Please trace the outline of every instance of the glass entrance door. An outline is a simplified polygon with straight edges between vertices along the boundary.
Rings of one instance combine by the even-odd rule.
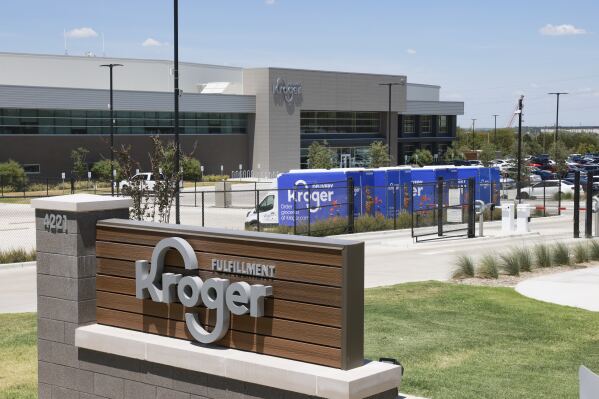
[[[339,167],[342,168],[348,168],[352,167],[352,159],[350,154],[340,154],[340,163]]]

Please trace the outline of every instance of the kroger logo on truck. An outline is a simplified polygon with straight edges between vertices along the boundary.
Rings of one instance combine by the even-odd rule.
[[[332,203],[334,195],[333,184],[315,184],[310,187],[304,180],[297,180],[294,185],[295,189],[287,189],[287,202],[291,203],[295,200],[298,204],[302,204],[302,207],[311,207],[310,212],[317,213],[322,204]]]

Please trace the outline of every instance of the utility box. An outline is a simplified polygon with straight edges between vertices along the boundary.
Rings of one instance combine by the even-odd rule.
[[[515,229],[515,205],[511,203],[508,203],[501,205],[502,213],[502,234],[511,234]]]
[[[517,209],[517,220],[516,233],[526,233],[530,232],[530,225],[531,207],[526,204],[518,204]]]
[[[232,183],[226,181],[216,182],[215,187],[215,208],[226,208],[231,207],[232,203],[231,184]]]

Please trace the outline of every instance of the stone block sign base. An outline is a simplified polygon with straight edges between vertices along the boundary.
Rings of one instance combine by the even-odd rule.
[[[97,221],[112,218],[128,218],[130,199],[88,195],[72,195],[32,200],[32,206],[36,209],[38,312],[39,399],[132,399],[279,398],[283,399],[294,398],[396,398],[402,368],[389,364],[374,362],[347,371],[253,353],[199,345],[186,341],[96,324],[95,308],[96,270],[95,246]]]

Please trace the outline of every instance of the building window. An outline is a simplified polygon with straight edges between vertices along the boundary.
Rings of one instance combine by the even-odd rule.
[[[403,135],[412,135],[416,133],[415,118],[414,116],[410,115],[407,115],[403,116]]]
[[[415,151],[416,150],[416,146],[411,144],[405,144],[402,146],[402,150],[404,158],[404,159],[400,160],[405,164],[409,164],[410,162],[411,157]]]
[[[381,135],[380,116],[380,112],[339,111],[301,111],[300,118],[300,132],[303,134],[339,134],[350,133],[373,134]]]
[[[432,134],[432,116],[424,115],[426,116],[420,116],[420,134],[423,136],[427,136]]]
[[[27,175],[38,174],[40,174],[40,169],[41,171],[40,164],[24,164],[23,167],[24,170]]]
[[[335,155],[334,162],[337,166],[342,168],[355,167],[367,167],[370,162],[370,154],[369,147],[329,147]],[[308,148],[302,148],[300,154],[301,169],[309,168],[308,161]]]
[[[440,136],[444,136],[447,135],[448,131],[448,120],[447,116],[443,115],[442,115],[438,117],[438,132]]]
[[[46,110],[24,109],[0,109],[0,134],[42,134],[46,135],[55,134],[73,135],[92,134],[109,134],[110,116],[109,111],[91,110]],[[180,116],[182,134],[247,134],[248,114],[236,113],[216,113],[182,112]],[[167,112],[114,111],[116,134],[167,134],[173,132],[173,113]]]

